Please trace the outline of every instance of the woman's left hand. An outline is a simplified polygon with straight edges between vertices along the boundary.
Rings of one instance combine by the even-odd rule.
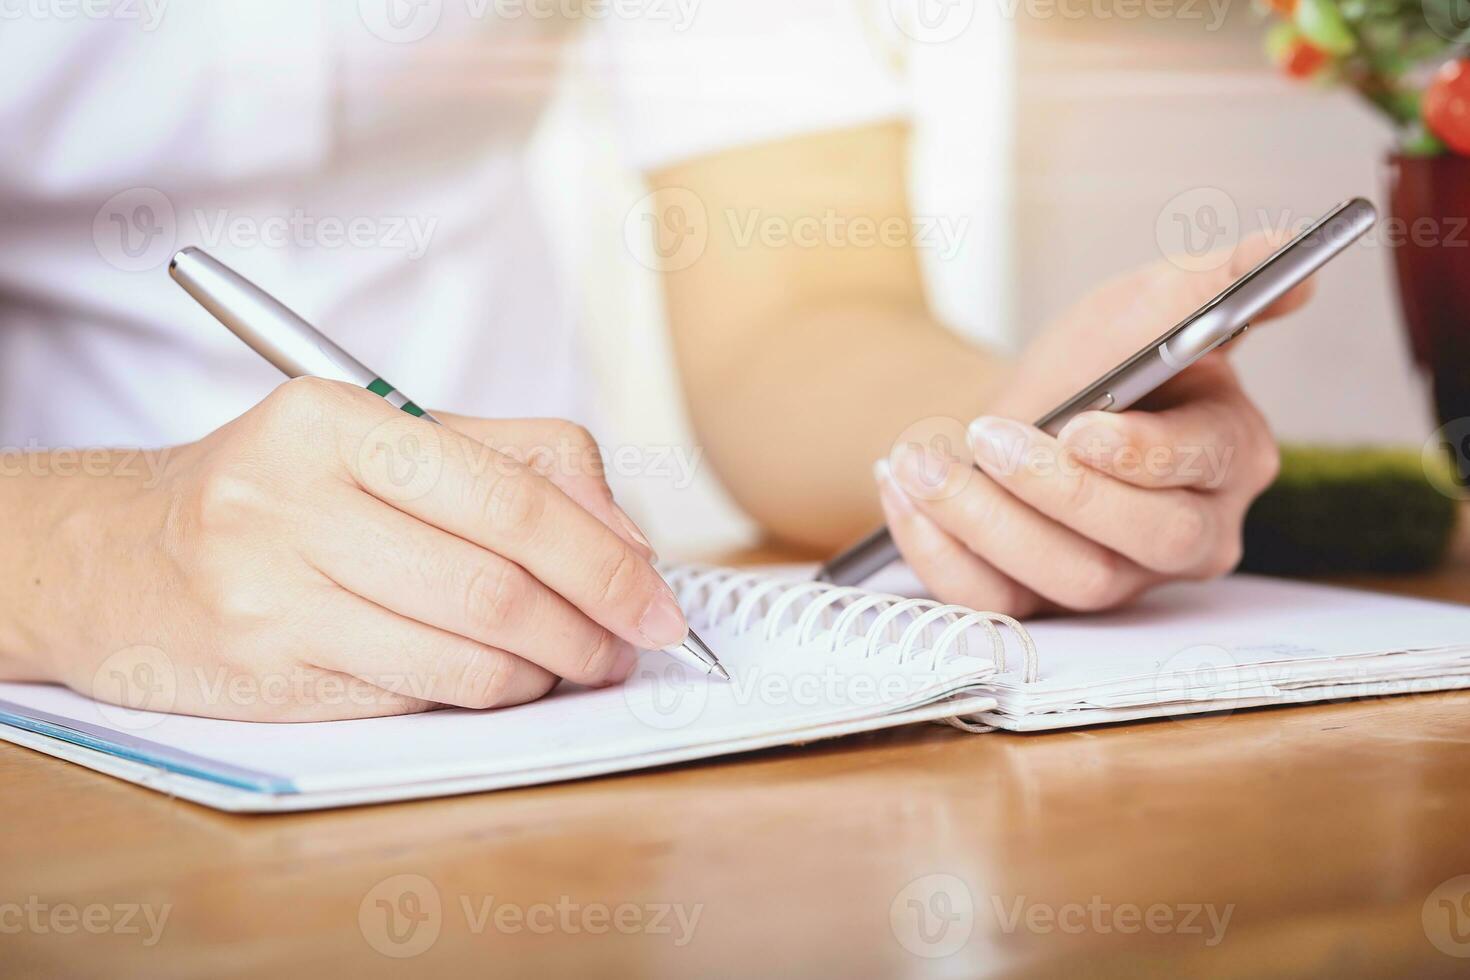
[[[969,430],[969,451],[945,457],[918,443],[902,445],[876,469],[887,524],[911,568],[940,600],[1019,615],[1056,610],[1092,611],[1123,605],[1153,586],[1175,579],[1204,579],[1228,573],[1240,562],[1243,521],[1250,504],[1276,477],[1279,456],[1271,432],[1222,352],[1211,355],[1124,413],[1086,412],[1073,420],[1054,438],[1019,420],[1038,416],[1175,324],[1265,257],[1278,243],[1260,236],[1243,243],[1212,273],[1189,273],[1165,263],[1113,282],[1074,307],[1023,354],[1005,394]],[[1306,302],[1309,287],[1299,287],[1259,319],[1277,316]]]

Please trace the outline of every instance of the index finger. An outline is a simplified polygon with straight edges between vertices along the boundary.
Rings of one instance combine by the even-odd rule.
[[[562,419],[485,419],[442,413],[435,413],[447,425],[497,450],[524,462],[550,480],[577,503],[597,517],[650,561],[656,561],[656,556],[648,537],[616,501],[606,478],[602,454],[597,442],[585,428]]]
[[[521,463],[461,433],[394,411],[379,401],[392,415],[384,419],[376,409],[359,432],[343,432],[339,452],[358,487],[405,513],[513,561],[609,631],[638,646],[651,650],[676,645],[687,636],[687,625],[670,588],[638,550],[548,480]]]

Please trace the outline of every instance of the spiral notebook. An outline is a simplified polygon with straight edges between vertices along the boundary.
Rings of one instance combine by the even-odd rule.
[[[457,710],[358,721],[281,725],[223,721],[120,709],[50,685],[0,684],[0,737],[177,796],[233,812],[302,810],[506,788],[626,771],[927,721],[942,721],[970,731],[1031,731],[1343,698],[1446,690],[1470,686],[1470,608],[1250,577],[1160,589],[1134,608],[1111,615],[1021,624],[1007,617],[900,595],[916,583],[899,579],[893,593],[818,585],[798,575],[683,567],[667,574],[691,621],[731,670],[731,681],[705,677],[657,653],[646,654],[625,686],[600,691],[566,686],[537,703],[489,713]]]

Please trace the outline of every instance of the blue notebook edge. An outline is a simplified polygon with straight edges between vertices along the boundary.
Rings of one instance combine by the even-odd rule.
[[[166,771],[247,791],[276,795],[293,795],[300,792],[293,781],[279,776],[213,760],[156,743],[146,739],[0,700],[0,723],[9,726]]]

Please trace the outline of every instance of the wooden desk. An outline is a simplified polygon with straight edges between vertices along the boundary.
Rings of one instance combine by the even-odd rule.
[[[969,736],[933,725],[645,774],[469,797],[288,817],[227,817],[10,745],[0,746],[5,832],[0,839],[0,972],[14,976],[542,976],[571,975],[774,976],[1010,975],[1451,976],[1470,970],[1430,941],[1453,942],[1450,917],[1470,940],[1469,878],[1430,899],[1440,883],[1470,873],[1470,694],[1440,694],[1031,736]],[[1470,563],[1462,557],[1438,574],[1377,585],[1470,602]],[[417,895],[419,917],[397,919],[405,944],[393,945],[379,899],[408,915]],[[123,923],[129,905],[169,914],[156,945],[141,914]],[[931,910],[926,941],[915,929],[910,898]],[[1206,945],[1218,932],[1199,905],[1231,916],[1217,945]],[[134,927],[90,934],[66,916],[92,914],[93,928]],[[941,952],[968,928],[968,942],[947,957],[915,954]],[[674,909],[698,918],[687,943]]]

